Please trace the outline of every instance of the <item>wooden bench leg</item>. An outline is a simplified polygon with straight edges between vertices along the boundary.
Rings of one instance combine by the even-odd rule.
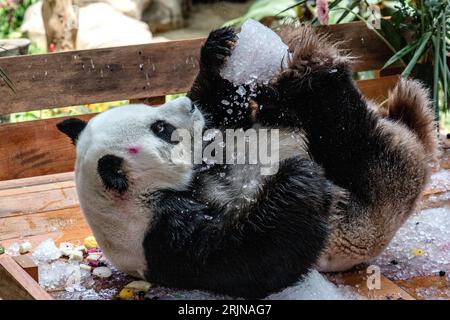
[[[0,257],[0,298],[6,300],[54,300],[44,289],[42,289],[39,285],[11,256],[4,255]]]

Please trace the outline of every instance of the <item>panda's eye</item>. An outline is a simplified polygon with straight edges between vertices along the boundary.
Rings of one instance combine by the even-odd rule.
[[[166,142],[173,144],[177,144],[179,142],[177,141],[172,141],[172,135],[176,128],[172,125],[162,120],[160,120],[155,122],[151,125],[151,129],[154,134],[158,137]]]

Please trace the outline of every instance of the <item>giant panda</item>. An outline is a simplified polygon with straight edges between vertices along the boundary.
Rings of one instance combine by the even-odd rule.
[[[292,54],[289,64],[269,83],[258,88],[255,94],[243,98],[238,117],[231,118],[220,102],[235,94],[236,87],[220,77],[220,69],[232,51],[236,38],[233,28],[223,28],[212,32],[201,50],[199,73],[188,95],[156,108],[139,105],[124,106],[100,114],[88,122],[72,119],[61,122],[57,127],[71,138],[77,149],[76,180],[81,207],[104,253],[120,270],[161,285],[191,289],[203,289],[236,297],[261,298],[295,283],[315,267],[323,271],[340,271],[369,260],[381,252],[416,205],[429,173],[427,161],[436,153],[432,118],[428,109],[427,91],[414,81],[402,81],[391,94],[385,108],[378,109],[361,95],[351,78],[350,60],[325,38],[317,35],[308,27],[282,29],[282,35]],[[195,135],[195,122],[204,128],[279,128],[280,135],[278,172],[261,177],[258,165],[195,165],[180,160],[188,150],[185,144],[172,140],[173,132],[181,128]],[[251,188],[246,187],[249,181],[254,182]]]
[[[311,26],[304,25],[299,27],[291,25],[278,30],[280,36],[288,46],[290,54],[287,68],[282,69],[269,84],[252,88],[246,87],[247,96],[240,97],[240,114],[246,115],[230,117],[221,101],[234,99],[237,87],[221,77],[220,71],[227,59],[232,53],[236,40],[235,31],[229,27],[222,28],[211,33],[201,51],[200,70],[188,96],[200,107],[205,117],[213,127],[248,127],[256,123],[268,127],[299,129],[303,131],[308,154],[313,162],[321,167],[327,180],[344,192],[345,204],[330,217],[331,233],[317,263],[317,270],[327,272],[343,271],[376,257],[388,244],[398,229],[414,210],[419,200],[430,173],[430,169],[437,156],[437,141],[428,92],[419,81],[402,79],[390,93],[387,101],[381,106],[367,99],[361,94],[352,78],[351,65],[354,59],[339,47],[340,43],[330,41],[328,36],[317,34]],[[245,101],[249,102],[250,108],[245,107]]]

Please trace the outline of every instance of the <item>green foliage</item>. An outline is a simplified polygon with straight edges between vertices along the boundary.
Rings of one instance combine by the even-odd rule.
[[[437,120],[439,117],[440,106],[446,112],[448,109],[448,102],[450,99],[450,90],[447,89],[450,82],[450,72],[446,61],[450,46],[450,2],[441,0],[399,0],[399,4],[394,7],[394,11],[390,20],[385,20],[383,24],[389,28],[383,29],[383,36],[397,49],[393,56],[388,60],[384,67],[387,67],[402,58],[406,66],[401,76],[408,77],[414,70],[418,63],[432,65],[433,69],[433,76],[432,83],[427,83],[432,89],[435,112]],[[398,48],[398,41],[394,41],[392,37],[392,30],[396,31],[395,34],[403,44],[403,48]],[[440,88],[444,92],[440,99],[439,93]]]
[[[260,20],[267,17],[273,17],[278,16],[276,18],[297,17],[297,11],[293,8],[299,5],[299,2],[295,0],[256,0],[254,4],[251,6],[246,14],[242,16],[226,22],[224,25],[233,26],[239,26],[248,19]],[[306,2],[306,0],[302,0],[301,2]]]
[[[124,105],[128,103],[128,100],[120,100],[122,101],[107,102],[68,107],[60,108],[54,108],[34,111],[14,113],[9,115],[9,119],[6,119],[6,122],[20,122],[27,121],[60,117],[69,116],[74,116],[91,113],[97,113],[105,111],[115,107]]]
[[[19,29],[23,21],[24,15],[27,8],[38,0],[0,0],[0,38],[4,38],[19,37],[21,36]]]

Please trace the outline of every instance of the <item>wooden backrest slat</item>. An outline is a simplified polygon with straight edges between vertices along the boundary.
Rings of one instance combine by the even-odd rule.
[[[66,118],[54,118],[56,119],[38,120],[29,122],[6,124],[0,126],[0,168],[0,180],[5,180],[23,178],[71,171],[74,169],[75,153],[75,147],[70,143],[70,139],[56,129],[56,123]],[[398,78],[397,76],[390,76],[378,79],[358,81],[358,85],[365,96],[378,102],[382,101],[386,98],[388,90],[394,86]],[[87,120],[94,116],[95,114],[76,116],[82,119]],[[0,183],[0,191],[2,186]]]
[[[0,58],[0,66],[16,84],[17,93],[13,94],[4,81],[0,79],[0,114],[4,114],[49,108],[119,100],[140,99],[175,93],[187,92],[198,70],[198,57],[199,49],[204,39],[188,40],[100,49],[15,57]],[[332,39],[345,41],[344,47],[349,49],[358,59],[354,66],[354,71],[379,70],[392,53],[373,31],[369,29],[361,21],[353,23],[321,27],[321,30],[329,33]]]

